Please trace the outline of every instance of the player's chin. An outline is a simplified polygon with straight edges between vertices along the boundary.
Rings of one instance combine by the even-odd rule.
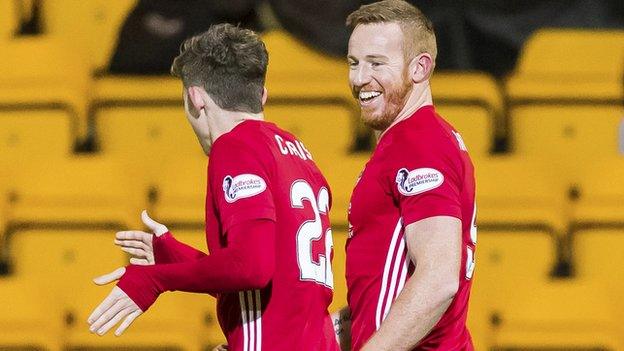
[[[362,109],[361,114],[361,118],[364,124],[371,128],[375,130],[384,130],[390,125],[392,121],[388,121],[387,118],[384,118],[384,114],[377,111],[370,111]]]

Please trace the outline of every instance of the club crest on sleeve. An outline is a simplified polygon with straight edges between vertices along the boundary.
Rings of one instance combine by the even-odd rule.
[[[406,196],[410,196],[419,194],[436,188],[443,184],[444,180],[443,174],[437,170],[432,168],[420,168],[409,171],[405,168],[401,168],[397,173],[395,181],[398,189],[401,194]]]
[[[263,178],[254,174],[242,174],[234,177],[227,175],[223,181],[223,188],[225,200],[229,203],[232,203],[240,199],[254,196],[259,194],[266,190],[266,183]]]

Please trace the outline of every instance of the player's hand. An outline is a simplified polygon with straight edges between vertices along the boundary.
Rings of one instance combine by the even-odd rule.
[[[229,350],[228,345],[226,344],[221,344],[223,345],[219,345],[215,347],[212,351],[225,351]]]
[[[141,231],[123,231],[116,233],[114,244],[120,246],[121,250],[126,252],[133,256],[130,259],[130,263],[136,265],[151,265],[155,264],[155,259],[152,241],[153,239],[153,235],[160,236],[169,231],[168,228],[164,225],[155,221],[148,215],[146,210],[143,210],[141,214],[141,218],[143,222],[153,233],[148,233]]]
[[[89,330],[93,333],[100,335],[104,335],[109,330],[118,323],[122,322],[115,332],[115,336],[120,336],[142,312],[138,305],[121,289],[115,286],[110,293],[99,306],[98,305],[88,318]],[[98,277],[93,280],[97,285],[105,285],[121,278],[127,270],[123,267],[108,274]]]

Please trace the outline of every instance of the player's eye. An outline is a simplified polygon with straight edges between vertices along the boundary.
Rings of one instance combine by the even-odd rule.
[[[348,64],[350,68],[354,68],[357,67],[358,63],[355,61],[348,61]]]
[[[372,63],[371,61],[371,66],[373,67],[377,67],[382,65],[383,64],[382,62],[374,61]]]

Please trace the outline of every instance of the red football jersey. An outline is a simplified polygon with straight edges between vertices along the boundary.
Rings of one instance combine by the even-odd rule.
[[[276,221],[276,270],[271,282],[265,289],[218,295],[217,311],[219,322],[227,339],[230,351],[286,350],[339,350],[334,334],[331,319],[327,310],[333,296],[333,277],[331,267],[333,247],[328,211],[331,205],[330,189],[305,146],[292,135],[267,122],[247,120],[216,140],[211,151],[208,172],[208,187],[206,203],[206,237],[211,253],[228,246],[228,229],[237,224],[252,219],[267,219]]]
[[[346,248],[346,274],[348,289],[348,301],[352,315],[352,350],[359,350],[379,327],[413,271],[404,236],[404,228],[411,223],[433,216],[452,216],[462,220],[462,260],[459,289],[451,304],[435,327],[419,344],[414,350],[473,350],[471,338],[465,324],[474,263],[476,236],[475,217],[476,213],[474,169],[460,135],[434,111],[433,106],[426,106],[419,109],[415,114],[391,127],[381,138],[370,160],[367,164],[352,194],[349,217],[350,233]]]

